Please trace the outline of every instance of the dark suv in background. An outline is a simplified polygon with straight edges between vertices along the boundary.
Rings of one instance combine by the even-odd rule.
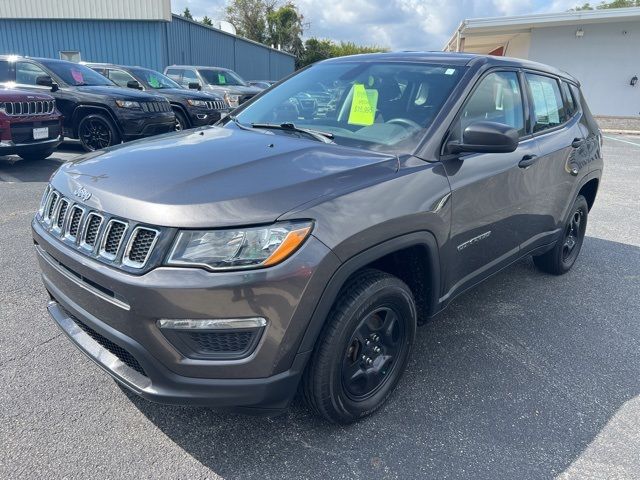
[[[17,90],[0,88],[0,156],[13,154],[17,154],[27,160],[37,160],[47,158],[62,141],[62,118],[56,107],[55,100],[52,96],[42,93],[36,93]]]
[[[156,71],[146,68],[97,63],[85,63],[85,65],[103,75],[121,87],[130,88],[156,93],[166,98],[171,104],[176,116],[176,130],[208,125],[215,123],[230,110],[221,96],[212,93],[199,91],[182,87],[166,76]]]
[[[0,56],[0,83],[6,82],[17,86],[21,89],[43,93],[50,93],[56,100],[57,106],[64,118],[64,136],[79,139],[83,147],[88,151],[104,148],[121,142],[175,130],[175,116],[169,102],[163,97],[129,89],[124,89],[87,67],[73,62],[52,59],[8,56]]]
[[[210,91],[222,96],[229,107],[234,109],[265,89],[249,85],[235,72],[231,70],[217,67],[173,65],[165,68],[165,75],[186,88]]]
[[[148,399],[160,402],[235,407],[275,414],[286,407],[299,390],[312,410],[334,422],[347,423],[369,414],[386,402],[404,372],[418,325],[442,310],[458,295],[526,255],[532,255],[540,270],[556,275],[567,273],[577,261],[602,173],[601,136],[575,78],[545,65],[501,57],[413,52],[343,57],[316,63],[239,108],[218,127],[176,133],[69,162],[54,173],[32,225],[35,248],[51,300],[48,309],[54,320],[76,345],[120,383]],[[332,100],[321,109],[291,101],[317,91],[320,82]],[[435,364],[439,352],[415,352],[432,356]]]

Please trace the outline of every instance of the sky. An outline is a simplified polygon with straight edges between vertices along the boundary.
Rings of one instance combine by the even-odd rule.
[[[553,12],[564,12],[585,0],[396,0],[293,0],[309,24],[305,38],[314,37],[330,39],[336,41],[349,41],[364,45],[374,45],[396,50],[441,50],[462,20],[469,18],[518,15]],[[181,13],[187,6],[196,20],[206,15],[215,20],[223,20],[226,0],[172,0],[173,13]]]

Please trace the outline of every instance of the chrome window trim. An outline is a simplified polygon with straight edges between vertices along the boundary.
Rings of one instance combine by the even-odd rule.
[[[160,231],[156,229],[147,227],[140,226],[136,226],[132,232],[127,243],[124,254],[122,260],[122,264],[131,268],[141,269],[145,266],[150,256],[153,251],[158,240],[160,235]],[[144,260],[142,263],[134,262],[129,259],[129,255],[137,234],[141,230],[145,230],[155,232],[155,236],[148,250]]]

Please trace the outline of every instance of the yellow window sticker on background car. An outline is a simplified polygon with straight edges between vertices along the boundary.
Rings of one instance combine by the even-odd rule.
[[[374,89],[365,89],[364,84],[354,84],[353,89],[353,98],[349,116],[348,123],[354,125],[368,126],[373,125],[377,108],[378,96],[378,91]]]

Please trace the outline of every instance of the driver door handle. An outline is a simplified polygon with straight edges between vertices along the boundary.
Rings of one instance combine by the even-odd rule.
[[[538,160],[538,156],[533,154],[529,155],[525,155],[519,163],[518,166],[521,168],[526,168],[532,165]]]

